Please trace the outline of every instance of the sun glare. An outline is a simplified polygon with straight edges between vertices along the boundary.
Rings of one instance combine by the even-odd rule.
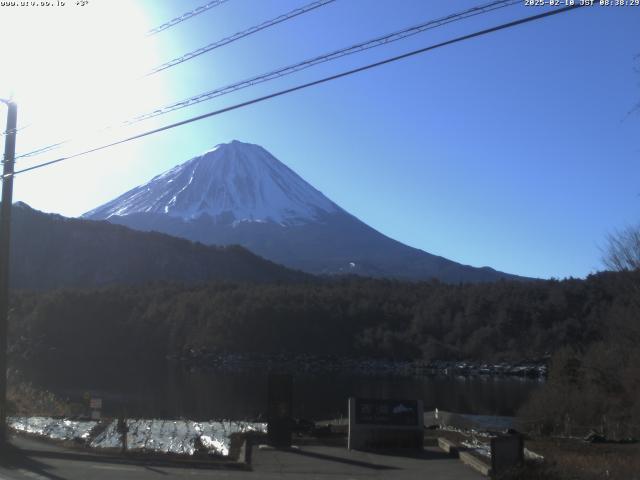
[[[0,32],[2,45],[12,45],[5,53],[4,66],[0,81],[0,97],[12,97],[18,102],[20,110],[20,124],[31,124],[38,129],[40,141],[45,136],[54,139],[67,136],[75,131],[107,125],[147,109],[161,98],[162,83],[139,79],[150,68],[159,62],[152,39],[145,38],[144,33],[150,26],[143,11],[133,2],[116,2],[110,1],[92,1],[83,7],[67,1],[65,6],[4,8],[0,17]],[[26,134],[22,143],[30,137]]]

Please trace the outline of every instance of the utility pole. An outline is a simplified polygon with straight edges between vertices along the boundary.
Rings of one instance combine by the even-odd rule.
[[[7,438],[7,403],[6,399],[7,387],[7,346],[9,299],[9,282],[10,234],[13,188],[13,178],[15,155],[17,120],[17,105],[10,100],[0,99],[8,108],[5,138],[5,146],[3,163],[2,200],[0,215],[0,446],[6,444]]]

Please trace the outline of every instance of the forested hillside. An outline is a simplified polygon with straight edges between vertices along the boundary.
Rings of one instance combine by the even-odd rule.
[[[330,354],[353,357],[495,360],[513,360],[539,358],[567,345],[580,348],[602,339],[628,302],[627,286],[639,273],[602,273],[583,280],[548,281],[531,283],[513,282],[453,286],[436,282],[418,283],[352,278],[305,284],[261,284],[213,283],[203,286],[187,286],[160,284],[132,287],[111,287],[89,290],[62,290],[45,293],[17,293],[13,295],[11,315],[12,347],[15,354],[36,358],[55,356],[75,357],[88,359],[130,356],[181,356],[185,351]]]
[[[108,223],[74,219],[37,211],[22,203],[14,205],[12,220],[11,288],[46,289],[65,287],[93,287],[114,284],[137,284],[161,280],[191,283],[225,280],[249,282],[303,282],[314,278],[309,275],[288,269],[260,257],[239,246],[216,247],[204,245],[154,232],[141,232]]]

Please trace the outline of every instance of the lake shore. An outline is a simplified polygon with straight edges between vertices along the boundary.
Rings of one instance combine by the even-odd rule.
[[[296,373],[344,372],[362,375],[424,376],[437,375],[448,375],[469,377],[478,376],[506,376],[536,378],[545,378],[548,370],[546,359],[525,360],[511,363],[503,362],[484,362],[439,360],[435,361],[413,360],[398,360],[367,358],[352,358],[327,355],[266,355],[246,353],[217,353],[204,350],[188,349],[179,356],[174,356],[169,359],[181,363],[193,369],[213,369],[223,371],[240,371],[258,368],[265,368],[269,370]]]

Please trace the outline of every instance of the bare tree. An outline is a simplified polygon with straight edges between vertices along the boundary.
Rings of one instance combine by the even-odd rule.
[[[615,233],[608,235],[607,240],[607,245],[604,250],[603,261],[604,265],[610,270],[621,271],[628,271],[640,269],[640,225],[628,227]]]

